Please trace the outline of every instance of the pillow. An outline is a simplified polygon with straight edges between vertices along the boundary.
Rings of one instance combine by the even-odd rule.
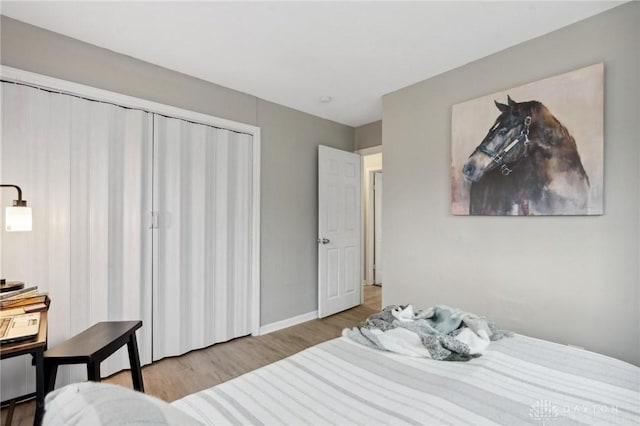
[[[45,400],[45,413],[43,421],[43,425],[173,425],[200,425],[200,423],[182,411],[157,398],[116,385],[91,382],[83,382],[65,386],[48,394]]]

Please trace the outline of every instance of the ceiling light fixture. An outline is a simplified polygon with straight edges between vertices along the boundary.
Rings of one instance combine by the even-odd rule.
[[[334,99],[330,96],[323,96],[320,98],[320,102],[323,103],[329,103]]]

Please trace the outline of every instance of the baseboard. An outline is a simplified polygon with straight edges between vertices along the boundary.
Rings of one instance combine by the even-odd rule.
[[[260,335],[268,334],[269,333],[289,327],[312,320],[318,318],[318,310],[310,312],[301,315],[272,323],[265,325],[260,327]]]

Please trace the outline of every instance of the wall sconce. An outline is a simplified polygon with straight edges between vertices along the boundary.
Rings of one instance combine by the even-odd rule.
[[[13,201],[13,206],[6,208],[5,223],[5,230],[10,232],[17,231],[32,231],[32,212],[30,207],[27,207],[27,201],[22,199],[22,192],[19,186],[16,185],[0,184],[0,187],[10,187],[15,188],[18,192],[18,199]]]

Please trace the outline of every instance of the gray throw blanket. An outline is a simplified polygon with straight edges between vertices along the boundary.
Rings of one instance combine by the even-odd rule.
[[[500,329],[492,322],[483,317],[442,305],[414,312],[412,305],[389,305],[380,312],[372,315],[358,326],[343,330],[343,335],[361,344],[375,348],[403,354],[449,361],[465,361],[481,355],[491,342],[513,334]]]

